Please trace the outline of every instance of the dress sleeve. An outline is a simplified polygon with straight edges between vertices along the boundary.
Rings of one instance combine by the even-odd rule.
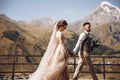
[[[63,50],[65,53],[65,57],[69,57],[70,53],[70,51],[64,41],[65,39],[65,38],[62,33],[59,33],[59,37],[58,38],[60,43],[63,47],[64,49]]]
[[[60,32],[58,35],[59,43],[63,45],[64,45],[63,34]]]

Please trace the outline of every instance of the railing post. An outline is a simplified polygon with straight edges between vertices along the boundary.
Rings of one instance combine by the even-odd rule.
[[[12,69],[12,80],[14,80],[15,74],[14,76],[15,70],[16,58],[17,53],[16,49],[17,51],[17,45],[15,45],[14,50],[14,54],[11,56],[13,56],[13,60]]]
[[[103,79],[105,80],[106,76],[105,75],[105,70],[106,72],[105,67],[105,57],[103,57]]]
[[[13,56],[13,60],[12,69],[12,80],[14,80],[14,76],[15,68],[15,57],[16,56],[12,55]]]
[[[74,70],[73,74],[75,72],[76,66],[76,56],[74,56]]]

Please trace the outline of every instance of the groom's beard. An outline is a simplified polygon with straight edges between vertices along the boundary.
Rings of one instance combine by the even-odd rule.
[[[90,32],[91,32],[91,29],[87,30]]]
[[[91,29],[88,29],[85,31],[90,32],[91,32]]]

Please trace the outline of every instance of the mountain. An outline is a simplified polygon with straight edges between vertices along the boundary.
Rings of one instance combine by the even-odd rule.
[[[53,28],[54,27],[40,27],[40,25],[27,24],[23,21],[21,21],[17,22],[11,19],[5,15],[3,14],[1,14],[0,17],[0,55],[43,55],[46,49],[52,32]],[[71,49],[74,47],[76,41],[75,39],[79,36],[74,33],[69,31],[65,31],[65,36],[67,39],[67,43],[72,43],[73,45],[71,46],[69,45]],[[35,58],[33,57],[24,56],[22,57],[16,58],[16,62],[25,63],[38,62],[40,61],[40,57]],[[24,65],[24,69],[22,65],[18,65],[15,70],[18,71],[28,70],[33,70],[37,67],[35,66]],[[1,63],[11,63],[13,62],[13,58],[12,60],[11,56],[6,56],[8,57],[4,57],[0,58]],[[4,65],[0,66],[0,71],[11,71],[11,65],[7,64],[9,65]],[[12,74],[4,73],[7,75],[11,75]]]
[[[15,45],[14,46],[16,45],[22,52],[18,53],[20,54],[24,54],[29,55],[33,54],[43,54],[45,49],[46,49],[48,43],[50,38],[51,32],[52,34],[53,27],[49,26],[50,27],[39,27],[40,25],[27,24],[23,21],[21,21],[17,22],[11,19],[5,15],[3,14],[1,14],[0,17],[0,49],[1,53],[0,54],[6,54],[6,55],[14,53],[14,50],[10,48],[15,48],[11,46]],[[67,38],[70,41],[69,37],[70,38],[74,37],[79,36],[74,33],[69,31],[65,31],[65,33],[64,33]],[[36,52],[35,50],[35,53],[34,52],[35,47],[39,48],[37,50]],[[8,51],[13,51],[12,53]]]
[[[6,19],[10,21],[14,21],[13,22],[15,21],[11,19],[4,14],[0,14],[0,18],[2,19]]]
[[[52,27],[56,20],[53,18],[48,18],[34,19],[27,23],[24,21],[19,21],[17,22],[11,19],[5,15],[4,14],[0,14],[0,49],[2,52],[0,53],[8,54],[9,50],[9,48],[10,50],[12,45],[16,45],[16,43],[21,51],[20,54],[29,54],[29,55],[34,53],[35,54],[43,54],[49,41],[50,36],[52,31]],[[70,48],[73,49],[77,41],[79,33],[80,34],[82,30],[82,29],[81,25],[86,21],[88,21],[92,23],[92,34],[94,34],[101,41],[103,45],[110,48],[111,49],[120,50],[120,45],[119,47],[120,41],[120,14],[117,13],[120,13],[120,9],[117,7],[113,5],[108,2],[104,1],[89,15],[82,19],[78,21],[71,23],[70,24],[68,27],[71,31],[66,31],[67,34],[65,34],[67,38]],[[36,50],[35,48],[37,47],[38,49]],[[21,45],[22,47],[22,48],[20,47]],[[74,33],[75,32],[77,33]],[[41,35],[38,35],[39,34]],[[35,50],[37,51],[34,51]]]
[[[39,54],[43,54],[44,49],[41,46],[40,48],[40,44],[35,43],[36,39],[36,37],[32,34],[30,34],[25,28],[24,30],[25,25],[27,27],[25,24],[24,27],[21,26],[16,23],[18,22],[16,22],[5,15],[3,14],[1,14],[0,17],[0,55],[24,55]],[[30,57],[29,57],[23,56],[25,57],[21,57],[17,59],[17,62],[26,62],[28,63],[36,61],[37,59]],[[10,71],[11,69],[11,65],[4,65],[0,66],[0,71]],[[12,63],[12,58],[8,56],[9,57],[4,57],[0,58],[1,63],[10,62]],[[19,66],[15,69],[18,70],[24,70],[22,69],[23,67],[23,66]],[[24,69],[27,69],[25,70],[30,69],[34,67],[29,67],[29,68],[25,66]],[[38,47],[36,50],[36,46]]]
[[[79,34],[83,31],[82,27],[81,27],[84,22],[90,22],[92,25],[92,34],[94,34],[97,38],[101,40],[102,44],[106,46],[116,50],[120,50],[120,45],[119,47],[120,43],[120,9],[117,7],[106,1],[104,1],[98,6],[97,7],[97,8],[87,16],[86,16],[82,19],[72,23],[69,25],[69,29]]]
[[[17,23],[18,22],[16,22],[13,20],[7,17],[7,16],[3,14],[1,15],[0,16],[0,52],[1,52],[0,54],[4,54],[8,55],[8,54],[10,55],[14,53],[14,48],[15,46],[19,48],[18,49],[22,50],[23,51],[19,54],[30,54],[28,50],[27,51],[27,46],[30,45],[31,42],[29,42],[34,40],[34,38],[30,36],[33,36],[29,34],[28,35],[27,31],[20,27]],[[28,39],[29,37],[29,41]]]
[[[113,22],[120,22],[120,9],[117,7],[106,1],[103,1],[92,13],[91,11],[91,15],[90,13],[87,17],[86,15],[83,19],[77,21],[70,24],[70,29],[75,31],[78,30],[76,31],[80,30],[83,23],[89,21],[87,22],[91,22],[93,26],[97,26],[103,24]],[[73,27],[71,26],[75,26],[75,28]]]
[[[45,17],[43,18],[33,19],[27,23],[30,24],[39,26],[46,27],[53,26],[54,25],[56,21],[54,17],[49,18]]]
[[[53,24],[57,21],[53,18],[50,18],[34,19],[28,22],[23,21],[19,21],[17,22],[11,19],[4,14],[0,14],[0,55],[43,55],[47,47],[51,35],[53,28]],[[66,42],[71,51],[73,49],[82,30],[82,27],[81,27],[84,22],[88,21],[92,23],[92,34],[93,34],[102,42],[102,46],[99,48],[97,48],[93,54],[101,54],[105,53],[107,54],[120,53],[120,9],[113,5],[108,2],[104,1],[106,2],[103,2],[89,15],[78,21],[77,21],[70,23],[68,27],[71,31],[66,30],[63,35],[67,38]],[[40,58],[28,57],[24,56],[24,57],[17,58],[17,62],[25,63],[25,62],[29,63],[34,62],[39,62],[40,60]],[[37,66],[25,65],[24,64],[24,68],[20,65],[16,67],[16,71],[19,70],[19,71],[30,70],[35,70]],[[0,71],[11,71],[11,65],[2,65],[4,66],[0,66]],[[3,57],[1,58],[0,59],[1,63],[11,62],[12,64],[12,58],[10,57]]]
[[[94,25],[97,25],[106,23],[111,22],[116,22],[120,21],[120,9],[117,7],[106,1],[105,1],[101,3],[95,10],[92,14],[85,18],[88,19],[90,21],[92,21],[90,22]]]

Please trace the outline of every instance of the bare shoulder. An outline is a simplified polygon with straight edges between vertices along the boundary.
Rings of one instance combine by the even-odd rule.
[[[57,31],[56,35],[57,37],[61,37],[62,36],[62,32],[58,31]]]

